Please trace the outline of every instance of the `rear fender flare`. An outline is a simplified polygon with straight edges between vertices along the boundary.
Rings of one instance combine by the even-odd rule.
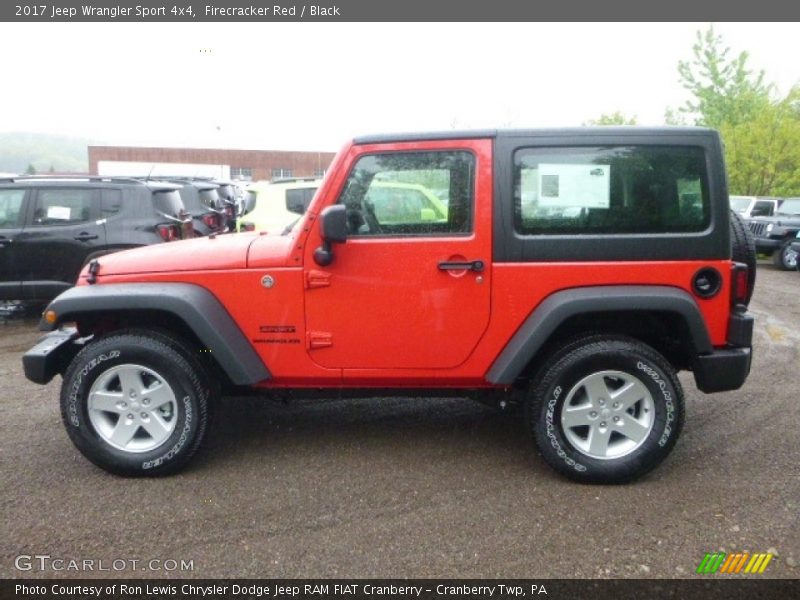
[[[691,346],[695,355],[710,354],[713,349],[707,329],[699,308],[690,294],[678,288],[659,286],[599,286],[568,289],[549,295],[527,318],[491,366],[486,377],[491,384],[511,385],[559,326],[573,316],[595,313],[649,311],[677,313],[686,325],[691,337]]]

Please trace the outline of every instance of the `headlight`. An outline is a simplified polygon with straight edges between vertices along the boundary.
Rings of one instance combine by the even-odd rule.
[[[774,227],[774,224],[771,223],[767,225],[766,229],[766,233],[769,234],[771,233]]]

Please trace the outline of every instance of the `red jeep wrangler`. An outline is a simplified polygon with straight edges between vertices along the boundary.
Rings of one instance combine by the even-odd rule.
[[[708,129],[586,128],[377,136],[354,139],[338,154],[304,216],[281,235],[235,234],[120,252],[91,262],[76,285],[46,308],[40,328],[51,332],[22,358],[28,379],[43,384],[62,374],[61,408],[68,435],[86,458],[114,473],[156,475],[174,472],[188,463],[206,434],[209,412],[219,394],[242,388],[280,395],[461,396],[496,402],[522,401],[526,421],[545,460],[559,472],[579,481],[625,482],[647,473],[667,456],[679,435],[684,417],[683,391],[675,373],[691,369],[698,388],[707,393],[738,389],[747,377],[751,361],[752,318],[746,312],[756,273],[752,237],[730,210],[720,138]]]

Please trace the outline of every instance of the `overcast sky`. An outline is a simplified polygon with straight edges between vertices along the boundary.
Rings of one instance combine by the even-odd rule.
[[[638,118],[640,124],[663,124],[665,107],[681,105],[688,97],[678,82],[677,62],[690,57],[695,32],[708,26],[703,23],[553,24],[549,23],[483,24],[154,23],[13,23],[0,23],[0,43],[4,80],[0,116],[0,131],[29,131],[76,135],[107,144],[303,150],[334,150],[356,134],[461,128],[579,125],[604,113],[619,111]],[[720,24],[714,26],[734,52],[749,51],[752,67],[762,69],[784,92],[800,81],[800,26],[796,24]]]

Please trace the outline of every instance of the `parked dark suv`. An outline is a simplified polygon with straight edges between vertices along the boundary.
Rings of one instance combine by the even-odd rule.
[[[49,300],[73,285],[82,267],[92,259],[115,251],[194,236],[191,219],[187,216],[176,185],[152,182],[146,183],[132,179],[99,177],[83,178],[14,177],[0,179],[0,300]]]
[[[178,185],[181,199],[187,211],[193,219],[194,234],[199,237],[228,231],[228,218],[219,191],[219,185],[207,179],[200,178],[176,176],[159,176],[158,180]]]

